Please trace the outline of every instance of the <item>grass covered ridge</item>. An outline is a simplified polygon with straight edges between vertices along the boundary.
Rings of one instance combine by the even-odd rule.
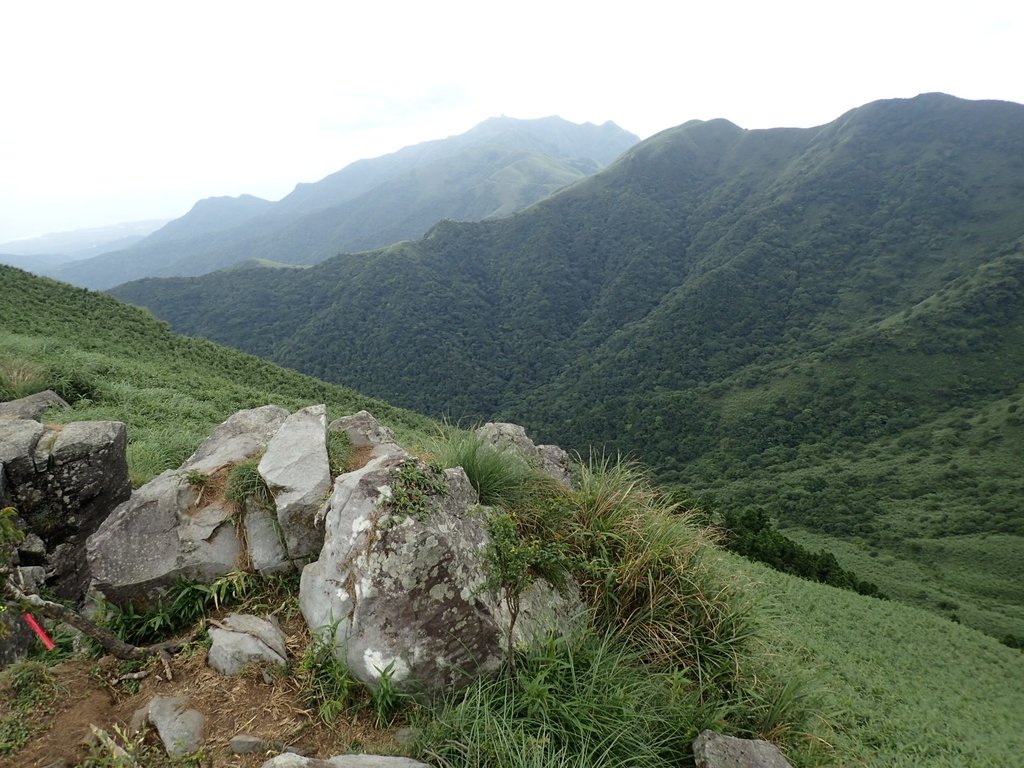
[[[432,420],[361,395],[344,387],[328,384],[210,342],[176,335],[145,311],[118,302],[104,295],[63,284],[0,265],[0,382],[0,397],[6,399],[50,387],[75,407],[67,411],[50,410],[46,418],[57,423],[82,420],[115,420],[127,423],[129,437],[128,456],[133,484],[140,485],[166,469],[178,467],[219,423],[238,410],[272,403],[294,410],[313,403],[325,403],[333,419],[365,408],[391,426],[404,441],[419,445],[433,429]]]

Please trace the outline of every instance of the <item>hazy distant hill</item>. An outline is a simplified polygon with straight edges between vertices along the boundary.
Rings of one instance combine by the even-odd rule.
[[[474,220],[506,216],[603,167],[639,140],[612,123],[576,125],[556,117],[533,120],[494,118],[461,135],[415,145],[382,157],[358,161],[314,184],[302,184],[277,204],[249,196],[203,200],[188,213],[130,249],[50,272],[54,277],[86,287],[104,288],[145,276],[196,275],[254,259],[295,264],[312,264],[339,253],[371,249],[420,236],[439,219]]]
[[[274,206],[272,202],[250,195],[243,195],[236,197],[222,197],[208,198],[197,202],[187,214],[169,222],[146,239],[147,246],[189,239],[222,232],[244,224],[269,211]]]
[[[110,251],[119,250],[129,247],[166,224],[167,220],[150,220],[48,234],[0,244],[0,262],[37,272],[66,262],[88,258]]]
[[[186,280],[146,281],[120,287],[114,295],[147,306],[181,332],[206,336],[406,406],[457,419],[507,417],[580,450],[592,443],[635,454],[657,467],[664,481],[680,484],[720,510],[762,509],[816,541],[841,542],[856,571],[894,596],[952,614],[993,634],[1024,634],[1024,599],[1014,584],[1024,566],[1024,420],[1024,218],[1024,106],[932,95],[872,103],[813,129],[744,130],[724,120],[688,123],[644,141],[604,171],[509,219],[473,224],[440,223],[423,239],[370,254],[334,258],[308,270],[217,274]]]

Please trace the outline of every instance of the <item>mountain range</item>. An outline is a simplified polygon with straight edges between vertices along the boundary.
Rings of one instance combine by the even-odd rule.
[[[305,270],[237,270],[184,279],[144,280],[116,288],[114,296],[148,308],[178,331],[210,338],[415,410],[464,421],[500,417],[525,423],[532,433],[584,452],[591,446],[636,455],[656,468],[658,475],[718,513],[762,509],[808,543],[835,546],[840,559],[899,599],[923,605],[996,634],[1024,635],[1024,599],[1013,585],[1024,564],[1023,492],[1024,308],[1024,106],[1002,102],[969,102],[938,93],[873,103],[812,129],[745,130],[725,120],[693,121],[642,141],[605,169],[510,217],[472,223],[438,222],[423,238],[356,255],[340,255]]]
[[[342,252],[369,250],[420,236],[439,219],[478,220],[507,216],[604,167],[639,140],[612,123],[576,125],[557,117],[527,120],[503,117],[489,119],[464,134],[411,146],[382,157],[360,160],[313,184],[299,184],[292,193],[275,203],[249,195],[201,200],[189,212],[129,248],[43,271],[54,277],[80,286],[101,289],[142,277],[197,275],[243,263],[313,264]]]

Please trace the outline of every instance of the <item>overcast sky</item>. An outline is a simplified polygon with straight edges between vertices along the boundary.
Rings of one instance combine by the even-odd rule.
[[[278,200],[301,181],[315,181],[359,158],[377,156],[416,142],[462,133],[489,116],[538,117],[556,114],[575,122],[613,122],[643,137],[692,119],[724,117],[746,128],[820,125],[865,102],[938,90],[966,98],[1024,102],[1024,3],[1012,0],[807,2],[574,1],[362,2],[132,0],[128,2],[0,0],[0,242],[49,232],[183,214],[201,197],[247,193]]]

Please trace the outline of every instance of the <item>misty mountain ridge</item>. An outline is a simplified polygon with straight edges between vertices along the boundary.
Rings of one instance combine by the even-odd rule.
[[[602,168],[640,139],[610,123],[577,125],[556,117],[528,120],[494,117],[464,134],[414,145],[382,157],[357,161],[315,183],[301,185],[276,204],[250,196],[201,200],[190,212],[129,249],[47,272],[54,277],[86,287],[103,288],[146,276],[196,275],[255,259],[287,264],[312,264],[339,253],[373,249],[420,236],[439,219],[478,220],[509,215]]]
[[[169,222],[165,219],[125,223],[45,234],[41,236],[21,239],[0,244],[0,262],[30,270],[56,266],[61,263],[88,258],[111,251],[130,247]]]

